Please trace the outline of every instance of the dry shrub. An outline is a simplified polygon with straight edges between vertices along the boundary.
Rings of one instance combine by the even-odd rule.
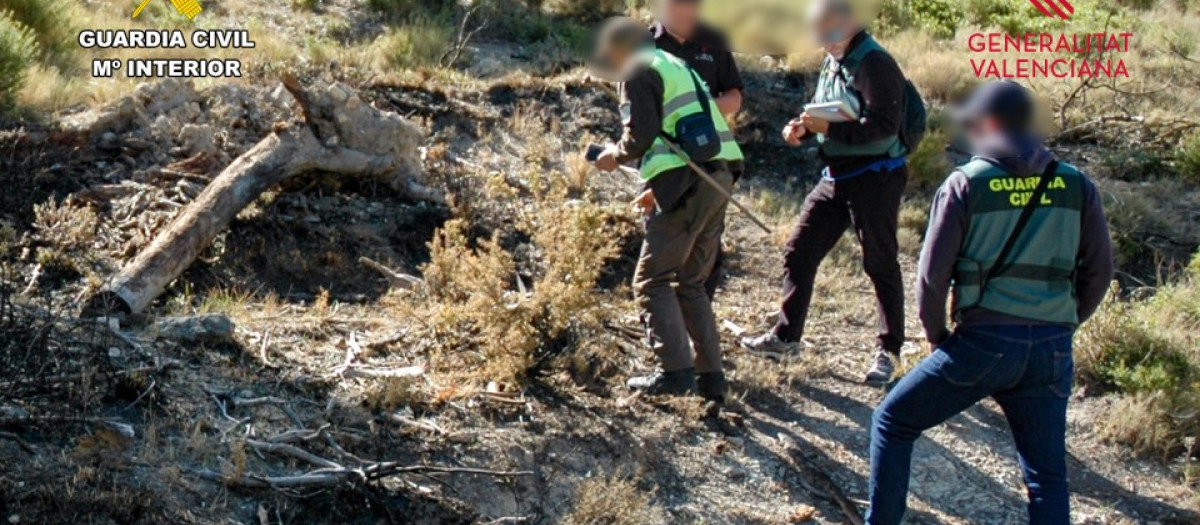
[[[561,177],[554,177],[555,182],[541,188],[534,184],[534,197],[517,218],[519,229],[530,237],[532,243],[521,246],[521,253],[529,256],[530,271],[518,275],[516,258],[500,244],[498,235],[476,243],[470,236],[467,222],[460,219],[449,221],[431,242],[431,261],[423,269],[428,286],[421,296],[414,299],[418,315],[433,331],[442,350],[437,368],[458,371],[478,380],[520,383],[538,363],[561,353],[583,334],[595,339],[608,315],[594,289],[607,261],[618,254],[618,234],[611,232],[609,212],[594,203],[567,200],[567,188]]]
[[[593,169],[591,163],[588,162],[584,154],[577,153],[569,153],[566,158],[566,164],[569,187],[574,191],[582,191],[587,188],[587,180]]]
[[[82,273],[85,268],[78,263],[93,257],[90,248],[95,240],[99,221],[95,212],[88,207],[77,207],[65,202],[60,204],[57,200],[52,199],[46,203],[34,205],[35,219],[33,225],[37,239],[44,246],[37,251],[37,262],[52,273],[60,272],[66,274]]]
[[[919,256],[922,246],[922,232],[907,228],[900,228],[897,233],[897,239],[900,253],[913,257]]]
[[[584,481],[577,490],[574,504],[571,512],[563,518],[562,525],[641,525],[651,522],[652,507],[650,502],[653,492],[639,489],[634,481],[614,476],[605,478],[594,478]]]
[[[86,207],[75,207],[65,202],[60,204],[57,200],[52,199],[46,203],[34,205],[34,210],[36,217],[33,225],[40,241],[63,251],[72,251],[88,247],[95,238],[99,221],[95,212]]]
[[[1194,393],[1178,394],[1156,392],[1147,394],[1140,394],[1119,399],[1108,412],[1098,432],[1103,440],[1128,446],[1138,456],[1151,457],[1167,462],[1186,450],[1187,444],[1190,440],[1195,448],[1195,441],[1200,434],[1200,415],[1195,410],[1200,404],[1200,397]]]
[[[376,412],[393,412],[402,407],[415,405],[428,400],[416,380],[412,378],[381,378],[368,382],[364,395],[364,401],[367,407]]]
[[[441,57],[453,39],[453,28],[447,23],[428,17],[418,17],[407,24],[389,29],[375,41],[372,47],[377,57],[376,66],[386,71],[437,65]]]
[[[756,357],[748,357],[737,361],[736,367],[729,371],[731,390],[738,395],[743,394],[751,398],[767,394],[778,393],[781,388],[785,389],[802,383],[806,380],[820,379],[829,375],[830,369],[828,362],[821,356],[813,351],[806,350],[794,356],[789,357],[780,362]]]
[[[1196,380],[1200,367],[1200,349],[1196,335],[1200,324],[1200,285],[1193,276],[1161,287],[1151,299],[1123,302],[1111,297],[1098,314],[1081,329],[1076,352],[1079,378],[1093,390],[1116,390],[1124,395],[1103,418],[1100,433],[1107,440],[1129,446],[1135,454],[1169,460],[1185,450],[1200,434],[1200,416],[1194,407],[1200,406],[1200,383]]]
[[[964,51],[957,51],[966,48],[956,43],[940,43],[924,32],[907,31],[886,39],[884,45],[900,64],[905,74],[919,89],[927,101],[949,102],[958,100],[978,82],[971,71],[970,62],[971,56]]]

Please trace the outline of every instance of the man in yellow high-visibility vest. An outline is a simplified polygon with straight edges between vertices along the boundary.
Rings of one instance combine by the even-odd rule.
[[[661,370],[648,376],[631,378],[628,387],[654,394],[688,394],[696,392],[713,401],[723,401],[726,389],[717,324],[704,284],[716,260],[728,202],[721,190],[728,193],[734,183],[729,164],[744,159],[720,110],[701,79],[680,59],[657,48],[646,28],[629,18],[614,18],[601,29],[592,69],[605,71],[609,77],[622,81],[622,112],[624,131],[620,141],[608,147],[595,162],[599,170],[614,171],[623,163],[640,162],[640,173],[645,185],[636,202],[645,213],[646,236],[634,278],[634,293],[643,311],[648,343],[660,359]],[[703,182],[665,141],[678,139],[679,123],[700,121],[710,126],[720,145],[710,144],[716,150],[708,160],[696,159],[722,189]]]

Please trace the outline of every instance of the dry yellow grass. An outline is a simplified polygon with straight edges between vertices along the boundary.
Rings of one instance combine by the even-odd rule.
[[[602,478],[593,478],[583,482],[577,489],[572,511],[564,517],[561,523],[565,525],[641,525],[651,522],[652,507],[650,502],[654,492],[639,489],[634,480],[614,476]]]

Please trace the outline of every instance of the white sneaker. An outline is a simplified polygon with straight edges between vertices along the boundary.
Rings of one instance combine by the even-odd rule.
[[[750,354],[775,360],[782,360],[787,357],[797,354],[800,350],[800,345],[796,343],[789,343],[781,340],[773,333],[770,332],[756,337],[749,337],[741,339],[741,345]]]

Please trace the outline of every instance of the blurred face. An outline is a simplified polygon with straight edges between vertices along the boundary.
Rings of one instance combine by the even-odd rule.
[[[963,124],[963,129],[969,142],[973,144],[978,144],[998,133],[1002,128],[998,120],[992,116],[985,116]]]
[[[851,40],[854,34],[857,25],[854,21],[853,17],[838,8],[824,4],[814,4],[809,14],[809,25],[812,33],[827,51],[837,56],[841,45]]]
[[[624,80],[627,71],[631,65],[633,53],[629,48],[615,47],[607,53],[604,57],[607,67],[611,69],[612,74],[615,75],[617,80]]]
[[[680,36],[688,37],[693,34],[698,24],[700,8],[700,0],[661,0],[662,7],[659,18],[669,31]]]

